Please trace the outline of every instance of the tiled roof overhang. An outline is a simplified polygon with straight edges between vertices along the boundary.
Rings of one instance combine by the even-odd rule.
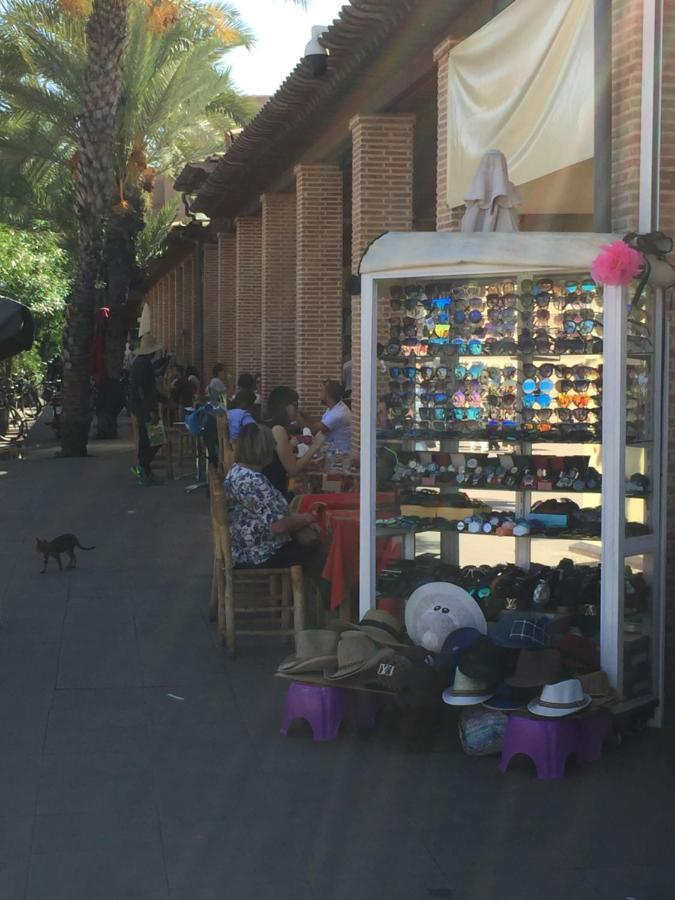
[[[342,7],[338,18],[323,34],[319,42],[329,50],[327,74],[321,78],[313,77],[307,64],[301,60],[279,89],[244,130],[199,189],[192,208],[212,216],[232,217],[252,197],[260,193],[271,180],[293,164],[299,150],[321,126],[321,118],[318,114],[324,104],[333,104],[348,91],[361,71],[372,62],[373,55],[386,40],[388,34],[408,16],[420,0],[352,0],[352,4]]]

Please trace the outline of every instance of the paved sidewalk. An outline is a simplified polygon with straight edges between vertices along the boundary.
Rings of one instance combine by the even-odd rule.
[[[545,897],[549,900],[671,900],[675,895],[675,862],[671,845],[675,815],[674,739],[671,731],[642,733],[590,769],[573,769],[561,783],[538,783],[527,765],[501,776],[495,759],[468,759],[459,748],[450,709],[435,733],[413,741],[391,717],[369,736],[346,733],[334,744],[314,745],[305,731],[285,738],[279,734],[284,685],[270,675],[286,648],[275,641],[244,644],[237,662],[227,660],[206,617],[210,586],[210,539],[206,494],[185,495],[183,482],[144,490],[131,481],[128,444],[91,444],[94,457],[83,460],[54,460],[53,448],[32,450],[26,459],[0,463],[0,900],[377,900],[526,900]],[[45,576],[33,541],[71,530],[97,550],[79,554],[79,569],[61,574],[52,566]]]

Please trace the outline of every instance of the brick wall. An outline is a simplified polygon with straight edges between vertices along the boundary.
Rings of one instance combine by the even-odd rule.
[[[352,268],[356,271],[362,255],[372,240],[385,231],[411,231],[413,227],[413,142],[415,117],[411,115],[358,115],[351,122],[352,144]],[[353,391],[352,408],[354,419],[354,447],[358,446],[358,424],[360,420],[360,302],[356,301],[352,310],[352,368]],[[389,311],[386,303],[378,316],[378,341],[386,343],[389,332]]]
[[[303,406],[312,414],[320,412],[320,392],[322,379],[340,378],[342,362],[342,318],[343,228],[342,175],[340,167],[326,164],[296,166],[297,223],[296,388],[300,394]]]
[[[220,361],[218,357],[218,338],[219,316],[218,303],[219,299],[218,282],[218,244],[204,244],[203,251],[203,374],[204,384],[208,384],[212,376],[212,369],[215,364]]]
[[[173,353],[175,353],[176,341],[176,270],[174,267],[169,274],[169,318],[168,341],[167,348]]]
[[[612,220],[612,230],[621,233],[636,229],[638,222],[641,95],[642,35],[643,0],[613,0],[612,7]]]
[[[236,337],[236,375],[246,372],[254,374],[260,370],[261,352],[262,234],[262,225],[261,216],[241,217],[236,220],[236,311],[235,331]]]
[[[261,361],[262,393],[265,398],[273,387],[281,385],[294,386],[296,378],[296,341],[295,337],[296,309],[296,200],[295,194],[274,194],[268,193],[261,196],[262,210],[262,348]]]
[[[236,308],[235,304],[236,294],[236,237],[234,233],[219,233],[218,238],[218,359],[225,364],[227,372],[233,383],[235,379],[236,359],[235,321]]]
[[[463,206],[450,208],[447,203],[448,178],[452,176],[448,171],[447,148],[448,110],[448,57],[450,50],[459,42],[453,38],[448,38],[434,50],[434,56],[437,66],[438,89],[437,94],[438,111],[437,128],[437,183],[436,225],[437,231],[453,231],[458,230],[464,210]]]

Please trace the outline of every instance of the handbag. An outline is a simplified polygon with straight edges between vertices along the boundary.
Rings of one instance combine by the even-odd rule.
[[[166,444],[167,438],[165,428],[163,422],[160,421],[156,424],[148,423],[147,426],[148,439],[151,447],[158,447]]]

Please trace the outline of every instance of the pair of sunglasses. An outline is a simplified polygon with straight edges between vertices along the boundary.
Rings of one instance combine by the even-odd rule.
[[[554,410],[549,408],[536,410],[532,408],[525,408],[521,411],[521,415],[524,422],[531,422],[535,420],[543,422],[550,420],[553,414]]]
[[[464,420],[475,421],[481,418],[481,409],[476,407],[470,407],[468,408],[454,408],[454,416],[456,420]]]
[[[587,422],[592,415],[597,421],[600,417],[599,413],[595,410],[591,409],[572,409],[562,408],[557,410],[558,419],[562,422],[570,422],[574,420],[578,422]]]
[[[594,330],[602,331],[602,321],[591,319],[585,319],[578,322],[570,319],[566,319],[563,324],[563,330],[565,334],[570,335],[577,333],[581,335],[590,335]]]

